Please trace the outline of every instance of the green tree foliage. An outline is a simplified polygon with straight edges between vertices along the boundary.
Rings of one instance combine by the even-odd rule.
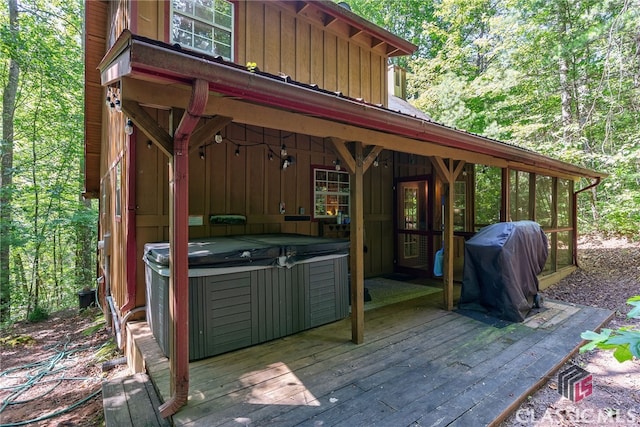
[[[621,363],[635,358],[640,360],[640,330],[635,329],[628,327],[622,327],[615,330],[608,329],[604,329],[599,333],[592,331],[582,332],[581,337],[589,342],[580,348],[580,353],[596,349],[613,350],[615,359]],[[627,315],[628,318],[640,318],[640,296],[634,296],[626,302],[634,307]]]
[[[580,226],[582,230],[597,229],[603,232],[636,236],[640,234],[640,25],[640,0],[441,0],[424,6],[417,2],[377,2],[370,0],[351,0],[353,11],[422,46],[408,62],[410,101],[441,123],[515,144],[556,158],[611,174],[602,184],[579,198]],[[578,188],[591,184],[584,181]]]
[[[95,229],[96,212],[80,200],[83,184],[81,170],[83,151],[83,68],[82,34],[83,4],[80,0],[71,1],[61,0],[50,1],[30,0],[18,2],[18,20],[19,30],[17,38],[9,39],[5,30],[0,35],[2,51],[11,50],[20,66],[20,82],[13,124],[15,128],[12,201],[11,206],[13,233],[9,236],[11,249],[10,277],[12,304],[16,316],[27,316],[31,313],[66,307],[73,303],[77,291],[92,284],[87,282],[87,275],[77,276],[76,264],[79,239],[78,230]],[[0,81],[5,82],[8,77],[7,66],[0,68]],[[6,4],[2,3],[1,22],[4,29],[7,24],[5,17]]]

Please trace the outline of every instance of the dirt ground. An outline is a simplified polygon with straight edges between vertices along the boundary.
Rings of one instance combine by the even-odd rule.
[[[122,365],[103,373],[100,355],[109,360],[119,356],[112,347],[102,347],[107,343],[112,343],[111,334],[96,319],[100,318],[98,310],[87,310],[81,313],[74,309],[53,314],[48,321],[35,324],[20,322],[2,331],[0,342],[0,427],[19,425],[42,426],[104,426],[100,385],[102,380],[128,374]],[[593,352],[572,357],[560,371],[576,364],[593,375],[593,394],[585,399],[575,403],[559,395],[555,375],[547,380],[540,390],[528,398],[501,426],[519,426],[640,425],[640,360],[618,363],[609,352]],[[640,329],[640,321],[626,319],[626,313],[632,308],[624,303],[631,296],[640,294],[640,245],[629,243],[625,240],[588,238],[580,241],[579,260],[582,268],[553,287],[543,292],[545,298],[615,310],[616,315],[608,327],[616,328],[625,324]]]
[[[578,366],[592,374],[593,394],[575,403],[561,396],[557,389],[557,375],[553,376],[534,394],[521,404],[500,426],[529,426],[546,427],[587,425],[602,426],[610,425],[623,426],[640,426],[640,361],[636,360],[619,363],[610,351],[594,351],[573,356],[558,372],[562,372],[574,365]],[[577,304],[606,308],[615,312],[615,316],[606,328],[615,329],[622,326],[629,326],[640,330],[640,320],[628,319],[626,315],[632,307],[626,304],[627,298],[640,294],[640,245],[623,240],[590,238],[579,242],[579,263],[581,268],[559,283],[543,292],[544,297]]]

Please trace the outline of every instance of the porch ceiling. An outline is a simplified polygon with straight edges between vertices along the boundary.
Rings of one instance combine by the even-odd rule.
[[[99,64],[102,85],[120,84],[122,97],[146,105],[162,108],[186,108],[190,94],[189,89],[194,79],[203,79],[209,83],[209,89],[219,96],[211,96],[204,114],[230,117],[236,122],[348,141],[357,141],[395,151],[467,161],[473,163],[502,167],[509,167],[573,179],[586,178],[604,178],[605,174],[554,159],[502,142],[448,127],[438,123],[410,116],[340,94],[290,80],[287,76],[277,76],[226,62],[221,59],[189,52],[167,44],[135,35],[125,31]]]

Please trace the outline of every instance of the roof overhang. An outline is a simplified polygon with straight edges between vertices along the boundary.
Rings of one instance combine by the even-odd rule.
[[[381,146],[390,150],[458,159],[468,159],[471,152],[476,163],[523,169],[548,171],[549,175],[573,178],[604,178],[604,174],[561,161],[509,144],[445,126],[435,122],[407,115],[312,86],[295,82],[290,79],[253,70],[215,58],[191,52],[160,42],[134,35],[125,31],[99,64],[102,85],[114,84],[125,78],[141,80],[140,84],[162,85],[165,92],[175,91],[175,96],[163,97],[165,104],[169,98],[174,105],[161,105],[158,90],[146,90],[145,95],[137,92],[139,104],[185,108],[179,87],[189,88],[195,78],[209,81],[209,90],[217,94],[207,113],[230,115],[236,121],[247,123],[253,119],[248,116],[243,120],[236,117],[242,114],[242,109],[236,107],[234,115],[215,109],[233,109],[233,102],[281,111],[283,115],[292,114],[326,123],[322,128],[324,134],[311,136],[332,137],[347,140],[359,140],[365,144]],[[252,124],[284,130],[285,123],[276,124],[260,123],[258,117]],[[126,98],[129,94],[125,90],[122,96]]]

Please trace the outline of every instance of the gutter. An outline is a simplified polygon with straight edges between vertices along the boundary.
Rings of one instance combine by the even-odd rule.
[[[121,308],[121,312],[126,312],[135,308],[136,304],[137,288],[137,264],[138,266],[137,251],[136,216],[136,157],[137,155],[136,150],[137,146],[136,135],[135,133],[128,137],[127,164],[128,175],[127,178],[127,209],[126,252],[126,280],[127,298],[126,302]]]
[[[577,253],[578,242],[577,206],[577,202],[578,194],[591,189],[599,185],[601,181],[601,177],[595,177],[592,183],[586,187],[574,192],[572,201],[573,205],[572,214],[573,228],[573,249],[572,254],[573,262],[576,267],[579,267]]]

